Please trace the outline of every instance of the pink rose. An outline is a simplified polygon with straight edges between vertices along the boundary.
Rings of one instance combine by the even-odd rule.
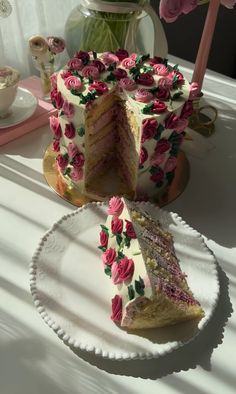
[[[116,69],[112,71],[112,73],[116,78],[118,80],[122,80],[120,79],[125,78],[127,77],[127,73],[124,69],[120,68],[116,68]]]
[[[72,75],[72,76],[67,77],[64,81],[64,83],[67,89],[70,90],[77,90],[81,89],[82,85],[81,80],[79,78]]]
[[[119,217],[123,211],[124,205],[123,201],[118,197],[112,197],[109,201],[109,207],[107,211],[107,214]]]
[[[152,66],[156,65],[154,64],[159,64],[161,63],[163,59],[160,57],[155,56],[152,58],[150,58],[146,61]]]
[[[98,59],[91,61],[90,64],[91,65],[97,68],[99,71],[101,73],[105,71],[105,65],[99,60]]]
[[[177,164],[177,160],[176,157],[172,156],[173,157],[169,157],[169,158],[165,164],[164,169],[165,172],[167,173],[172,171],[176,168]]]
[[[102,56],[102,61],[103,59],[104,63],[108,65],[113,63],[117,63],[119,62],[119,58],[114,54],[111,52],[104,52]]]
[[[102,260],[104,265],[107,264],[105,265],[111,266],[115,260],[116,258],[116,250],[114,248],[110,248],[106,250],[102,255]]]
[[[162,18],[167,22],[174,22],[182,12],[184,0],[161,0],[160,3],[159,8],[159,12],[160,18]]]
[[[164,64],[155,64],[154,63],[153,68],[155,74],[160,76],[164,76],[168,75],[169,72],[167,68]]]
[[[60,38],[61,37],[57,37],[49,36],[51,37],[47,37],[46,40],[47,43],[51,52],[56,55],[64,51],[65,47],[65,43],[64,39]]]
[[[130,69],[136,66],[135,60],[129,57],[126,57],[128,58],[123,59],[121,63],[122,66],[127,69]]]
[[[121,78],[119,82],[119,86],[123,89],[129,91],[133,91],[137,86],[134,80],[129,78]]]
[[[150,162],[152,166],[159,166],[165,159],[165,154],[163,153],[160,154],[158,151],[155,151],[151,157],[151,158]]]
[[[185,82],[184,77],[182,73],[178,71],[173,71],[167,76],[173,80],[174,77],[178,79],[177,80],[175,83],[182,85]]]
[[[130,220],[125,220],[126,222],[126,233],[128,237],[132,239],[136,239],[137,238],[132,222],[128,221]]]
[[[84,66],[82,60],[77,58],[73,58],[68,61],[67,65],[70,69],[78,71],[82,70],[82,69]]]
[[[158,86],[163,89],[170,90],[171,90],[173,85],[172,84],[172,79],[165,77],[163,77],[159,79],[158,82]]]
[[[153,94],[146,89],[142,88],[138,89],[137,89],[134,95],[136,101],[143,102],[145,103],[151,101],[153,97]]]
[[[156,114],[159,114],[165,112],[167,108],[166,104],[164,102],[157,100],[156,99],[153,103],[152,112]]]
[[[66,99],[63,104],[62,109],[63,113],[70,119],[74,117],[75,111],[73,104],[68,102]]]
[[[108,237],[106,233],[102,230],[99,235],[100,235],[100,246],[105,247],[107,247],[108,241]]]
[[[116,235],[117,234],[121,234],[123,230],[123,220],[118,218],[116,215],[115,218],[114,216],[111,223],[111,227],[112,233]]]
[[[142,147],[140,152],[139,163],[141,165],[143,165],[145,161],[146,161],[148,157],[148,153],[146,149],[143,147]]]
[[[79,153],[77,145],[74,143],[69,143],[67,148],[68,150],[68,155],[70,159],[72,159],[77,155],[75,154]]]
[[[81,168],[72,168],[71,173],[70,171],[70,176],[73,181],[78,182],[78,181],[83,179],[83,169]]]
[[[163,170],[160,168],[157,170],[159,171],[151,175],[150,179],[154,182],[158,184],[159,183],[163,181],[164,177],[164,175],[165,175]]]
[[[108,87],[106,83],[102,81],[95,81],[91,84],[90,84],[88,88],[90,91],[95,90],[96,90],[97,94],[100,95],[104,94],[105,93],[109,91]]]
[[[80,51],[75,53],[74,57],[82,60],[83,64],[87,64],[89,62],[90,58],[89,53],[85,51],[81,51],[80,49]]]
[[[182,109],[180,117],[183,118],[187,119],[187,118],[191,116],[193,112],[193,105],[192,101],[188,100],[184,105]]]
[[[72,164],[74,168],[79,169],[83,167],[85,161],[84,154],[81,152],[80,152],[76,154],[75,155],[73,158]]]
[[[62,132],[59,120],[58,118],[52,115],[49,119],[50,127],[54,135],[55,139],[60,139],[62,135]]]
[[[154,83],[154,79],[152,75],[149,73],[142,73],[138,75],[137,80],[136,78],[137,83],[142,84],[140,85],[150,86]]]
[[[190,84],[190,89],[189,100],[193,100],[198,96],[199,92],[199,84],[196,82],[194,82]]]
[[[50,79],[51,85],[53,89],[57,89],[57,75],[58,74],[54,73],[50,76]]]
[[[99,71],[100,70],[96,67],[91,65],[87,65],[83,68],[82,73],[83,77],[95,79],[98,79],[100,74]]]
[[[68,70],[64,70],[66,71],[62,71],[61,75],[62,79],[66,80],[65,79],[72,76],[72,72]]]
[[[63,105],[64,100],[63,99],[62,94],[61,96],[61,92],[58,92],[57,89],[53,89],[50,94],[52,103],[57,109],[61,109]]]
[[[111,320],[112,320],[116,322],[120,323],[120,322],[122,318],[122,298],[118,295],[116,295],[112,300],[112,309]]]
[[[129,56],[128,52],[124,49],[118,49],[115,53],[115,54],[118,58],[120,62],[121,61]]]
[[[55,152],[59,152],[60,150],[60,141],[57,139],[53,139],[53,151]]]
[[[111,277],[114,284],[118,284],[132,279],[134,271],[134,263],[132,259],[128,259],[126,256],[118,262],[114,262],[111,269],[112,277]]]
[[[160,100],[169,100],[170,96],[170,91],[167,89],[163,88],[159,88],[159,89],[155,94],[156,97]]]
[[[165,120],[165,125],[166,129],[173,129],[176,131],[182,131],[187,127],[188,123],[188,121],[184,118],[182,118],[178,116],[173,113]]]
[[[68,164],[68,156],[66,155],[59,154],[56,159],[58,167],[63,173],[66,168]]]
[[[65,127],[65,133],[64,133],[67,138],[69,139],[73,139],[75,136],[75,131],[76,133],[73,123],[68,123],[70,124],[66,124]]]
[[[134,53],[130,54],[129,58],[133,60],[136,60],[138,55],[136,54],[138,53]]]
[[[141,142],[143,143],[148,139],[149,139],[153,138],[157,130],[158,124],[156,120],[154,119],[144,119],[142,123],[142,133]]]
[[[155,152],[159,154],[162,154],[168,151],[171,147],[171,146],[170,142],[166,139],[163,138],[161,139],[157,142],[155,149]]]

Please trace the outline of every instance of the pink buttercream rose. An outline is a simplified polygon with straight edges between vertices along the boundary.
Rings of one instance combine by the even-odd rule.
[[[127,77],[127,73],[124,69],[120,68],[115,68],[117,69],[113,70],[112,74],[115,76],[118,81],[122,79],[122,78],[126,78]]]
[[[68,155],[70,159],[72,159],[77,155],[75,154],[79,153],[77,145],[75,143],[71,142],[72,143],[69,143],[67,148],[68,152]]]
[[[104,63],[108,65],[113,63],[117,63],[119,62],[119,58],[113,53],[111,52],[104,52],[102,56],[102,61],[103,59]]]
[[[136,239],[137,237],[137,236],[134,229],[132,222],[128,221],[130,220],[125,220],[126,224],[126,233],[128,237],[132,239]]]
[[[169,157],[169,158],[165,164],[164,169],[164,171],[168,173],[169,172],[173,171],[176,167],[177,165],[177,161],[176,157],[172,156],[173,157]]]
[[[75,137],[75,133],[76,131],[73,123],[68,123],[70,124],[66,124],[65,127],[65,136],[70,139],[73,139]]]
[[[81,152],[78,153],[74,155],[76,156],[73,157],[72,164],[74,168],[78,169],[83,167],[85,161],[84,154]]]
[[[82,60],[83,64],[87,64],[89,62],[90,58],[89,53],[85,51],[81,51],[80,49],[80,51],[75,53],[74,57]]]
[[[146,161],[148,157],[148,153],[146,149],[143,147],[142,147],[140,151],[139,164],[142,165],[143,165],[145,161]]]
[[[154,182],[158,184],[159,183],[163,181],[164,177],[164,175],[165,175],[163,170],[160,168],[157,170],[159,171],[151,175],[150,179]]]
[[[144,119],[142,123],[142,133],[141,142],[143,143],[148,139],[149,139],[153,138],[157,130],[158,124],[156,120],[154,119]]]
[[[116,250],[114,248],[110,248],[106,250],[102,255],[102,260],[104,265],[106,265],[111,266],[115,260],[116,258]]]
[[[139,88],[141,89],[137,89],[134,95],[136,101],[142,102],[146,103],[152,100],[153,96],[153,94],[146,89],[144,88]]]
[[[184,118],[182,118],[178,116],[173,113],[165,120],[165,125],[166,129],[173,129],[180,132],[184,130],[187,126],[188,125],[188,121]]]
[[[50,76],[50,79],[51,85],[53,89],[57,89],[57,75],[58,74],[54,73]]]
[[[133,79],[127,78],[121,78],[119,82],[119,86],[123,89],[129,91],[134,91],[132,90],[136,89],[137,85]]]
[[[82,73],[83,77],[95,79],[95,80],[99,78],[100,72],[99,74],[99,69],[96,67],[91,65],[87,65],[82,69]]]
[[[119,295],[115,295],[114,299],[113,297],[112,300],[112,309],[111,320],[116,321],[114,322],[120,323],[120,322],[122,318],[122,299]]]
[[[72,75],[72,76],[67,77],[64,81],[64,83],[67,89],[70,90],[80,90],[82,86],[81,80],[79,78]]]
[[[82,180],[83,178],[83,169],[81,168],[75,168],[73,167],[70,173],[71,179],[76,182]]]
[[[60,53],[64,51],[65,47],[65,41],[61,37],[57,37],[52,36],[48,37],[47,36],[46,41],[47,43],[51,52],[55,55]]]
[[[91,61],[90,64],[91,65],[97,68],[99,71],[101,73],[105,71],[105,65],[99,60],[98,59]]]
[[[60,150],[60,140],[57,139],[53,139],[53,151],[55,152],[59,152]]]
[[[161,0],[160,3],[159,8],[159,12],[160,18],[162,18],[167,22],[174,22],[182,12],[184,0]]]
[[[170,96],[170,91],[167,89],[163,88],[159,88],[159,89],[156,93],[155,91],[155,96],[160,100],[169,100]]]
[[[97,94],[100,95],[104,94],[105,93],[109,91],[108,87],[106,83],[102,81],[95,81],[91,84],[90,84],[88,88],[90,91],[95,90],[96,90]]]
[[[60,139],[62,135],[62,132],[59,120],[58,118],[52,115],[49,119],[50,127],[54,135],[55,139]]]
[[[150,58],[146,61],[152,66],[156,65],[154,64],[159,64],[161,63],[163,59],[160,57],[155,56],[152,58]]]
[[[157,151],[155,151],[151,157],[150,162],[151,165],[154,166],[159,166],[165,159],[165,155],[164,153],[160,153]]]
[[[123,211],[124,205],[123,201],[118,197],[112,197],[109,201],[109,206],[107,212],[108,215],[111,215],[119,217]]]
[[[64,80],[69,77],[72,76],[72,72],[68,70],[64,70],[60,75],[63,80]]]
[[[129,56],[128,52],[124,49],[118,49],[115,53],[115,54],[118,58],[120,62],[121,61]]]
[[[127,69],[130,69],[136,66],[135,60],[130,57],[126,57],[128,58],[123,59],[121,63],[122,66]]]
[[[143,85],[147,86],[151,86],[154,82],[154,80],[153,76],[149,73],[141,73],[141,75],[140,73],[136,79],[137,83]]]
[[[158,82],[158,86],[163,89],[170,90],[171,90],[173,85],[172,83],[172,79],[171,79],[167,77],[163,77],[159,79]]]
[[[155,149],[155,152],[158,154],[162,154],[166,152],[171,148],[171,144],[170,143],[167,139],[163,138],[161,139],[157,142]]]
[[[82,69],[84,66],[82,60],[77,58],[74,58],[70,59],[67,63],[67,65],[69,68],[70,69],[78,71],[82,70]]]
[[[66,168],[68,164],[68,156],[66,155],[59,154],[56,159],[58,167],[63,173]]]
[[[108,237],[106,233],[102,230],[99,235],[100,237],[100,246],[105,247],[107,247],[108,241]]]
[[[167,107],[165,103],[159,100],[155,100],[153,103],[152,112],[156,114],[158,114],[162,113],[166,111]]]
[[[190,85],[190,89],[189,100],[193,100],[198,96],[199,92],[199,84],[196,82],[192,82]]]
[[[112,266],[111,272],[112,276],[111,277],[114,284],[118,284],[132,279],[134,271],[134,263],[132,259],[128,259],[126,256],[118,262],[114,262]]]
[[[169,72],[167,67],[163,64],[154,64],[153,66],[154,74],[161,76],[165,76],[168,75]]]
[[[174,77],[176,80],[175,84],[176,82],[179,86],[180,85],[184,84],[185,80],[183,74],[181,72],[177,71],[173,71],[167,76],[173,80]]]
[[[115,218],[114,216],[111,222],[111,227],[112,233],[116,235],[117,234],[121,234],[123,230],[123,220],[118,218],[116,215]]]
[[[133,60],[136,60],[138,55],[136,54],[138,53],[131,53],[129,57],[130,58]]]
[[[53,89],[50,94],[52,103],[57,109],[61,109],[63,105],[64,100],[63,99],[62,94],[61,96],[61,92],[58,92],[57,89]]]
[[[188,100],[184,105],[182,109],[180,117],[183,118],[187,119],[187,118],[191,116],[193,112],[193,105],[192,101]]]
[[[70,119],[72,119],[73,118],[75,113],[75,109],[72,103],[69,103],[66,99],[63,104],[62,109],[63,113]]]

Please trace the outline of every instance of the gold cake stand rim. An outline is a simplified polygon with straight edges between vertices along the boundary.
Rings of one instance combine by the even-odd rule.
[[[44,154],[43,159],[43,173],[46,181],[50,188],[60,197],[75,206],[80,207],[90,202],[95,201],[99,201],[90,198],[83,194],[75,187],[69,184],[58,172],[56,168],[55,163],[57,153],[53,151],[51,143],[47,148]],[[184,152],[180,151],[177,157],[177,165],[174,178],[171,185],[162,191],[161,197],[150,199],[150,202],[157,204],[159,207],[163,207],[174,201],[176,199],[182,194],[186,187],[188,183],[190,176],[190,165],[188,160]]]

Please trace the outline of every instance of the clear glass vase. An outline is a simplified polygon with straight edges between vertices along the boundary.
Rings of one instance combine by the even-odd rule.
[[[67,50],[71,58],[77,50],[93,50],[97,52],[114,51],[120,48],[125,48],[128,52],[147,53],[153,54],[153,49],[155,46],[154,39],[157,35],[157,29],[161,34],[161,44],[166,48],[158,55],[164,57],[167,55],[167,44],[164,32],[159,19],[149,4],[149,0],[136,0],[128,2],[119,2],[118,8],[119,12],[116,12],[116,1],[111,8],[112,12],[104,12],[104,6],[105,2],[100,1],[102,11],[89,8],[89,1],[83,1],[70,13],[65,26],[65,37]],[[126,5],[127,9],[122,12],[122,4]],[[84,5],[88,2],[88,6]]]

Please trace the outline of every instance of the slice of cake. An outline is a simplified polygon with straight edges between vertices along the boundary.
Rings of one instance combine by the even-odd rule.
[[[77,52],[74,56],[60,72],[52,77],[53,89],[51,93],[52,102],[58,110],[58,116],[51,117],[50,123],[53,134],[53,148],[57,155],[57,167],[60,174],[85,195],[94,199],[103,200],[112,195],[125,195],[132,199],[154,199],[173,180],[179,149],[183,139],[185,129],[188,123],[187,118],[192,114],[192,104],[189,100],[190,87],[179,70],[178,65],[172,66],[164,59],[147,55],[130,54],[124,50],[120,50],[115,53]]]
[[[141,209],[139,204],[117,197],[112,197],[109,202],[108,217],[105,225],[101,225],[100,240],[100,246],[105,273],[109,276],[113,294],[111,319],[122,326],[131,329],[137,329],[159,327],[176,324],[182,321],[202,318],[204,313],[199,303],[194,297],[186,280],[186,276],[181,269],[174,248],[172,235],[163,229],[158,220],[152,218],[148,213]]]

